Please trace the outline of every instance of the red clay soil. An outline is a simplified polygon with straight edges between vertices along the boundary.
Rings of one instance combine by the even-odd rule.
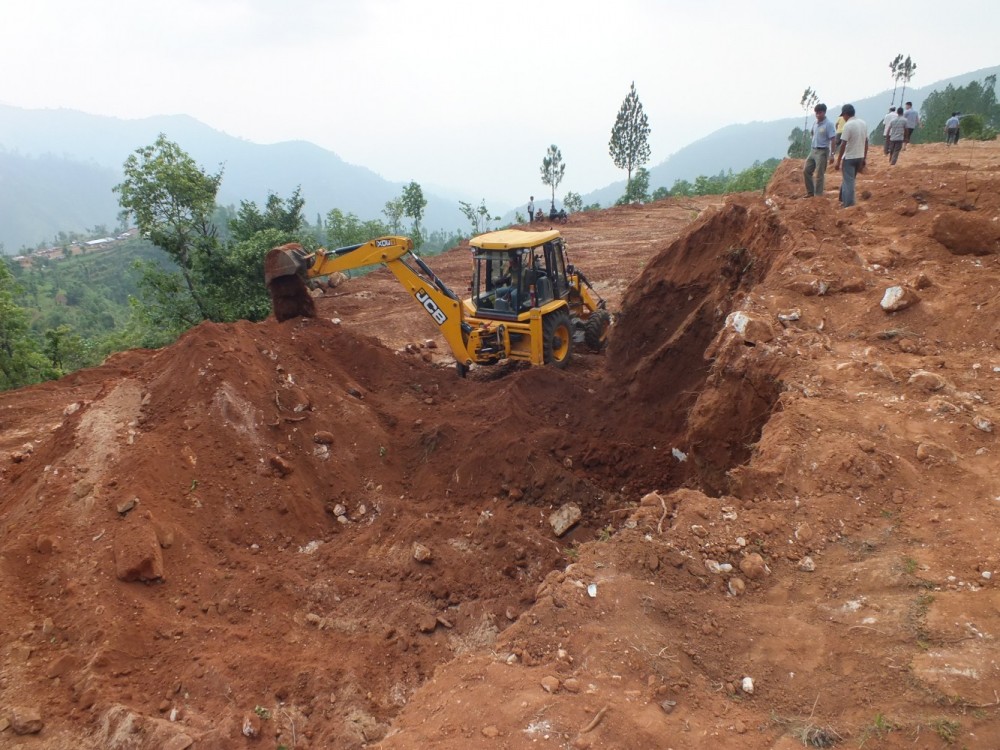
[[[1000,626],[997,432],[1000,428],[1000,143],[912,146],[891,169],[879,154],[859,181],[859,206],[839,210],[834,173],[824,198],[802,199],[801,162],[784,162],[765,194],[662,202],[572,216],[563,229],[571,255],[618,314],[606,355],[575,353],[569,369],[479,368],[460,380],[430,318],[385,270],[345,281],[316,299],[317,318],[198,326],[165,350],[128,352],[60,381],[0,395],[0,748],[589,748],[1000,747]],[[452,289],[464,290],[470,266],[467,246],[428,260]],[[583,514],[568,534],[556,537],[549,515],[568,502]],[[888,313],[879,304],[895,285],[910,306]]]

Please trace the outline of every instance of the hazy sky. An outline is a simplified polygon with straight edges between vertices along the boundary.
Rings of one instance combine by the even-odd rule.
[[[911,55],[918,66],[912,85],[920,86],[961,73],[999,64],[1000,1],[969,0],[953,7],[941,0],[812,3],[799,0],[548,0],[495,2],[475,0],[4,0],[0,21],[0,102],[24,108],[67,108],[130,119],[162,114],[186,114],[231,135],[262,143],[299,139],[311,141],[394,181],[418,180],[427,189],[446,189],[461,199],[504,207],[549,194],[540,182],[539,167],[549,144],[558,144],[568,169],[556,194],[585,193],[625,177],[608,156],[610,129],[633,80],[651,126],[652,166],[687,144],[727,124],[800,115],[801,92],[810,85],[830,104],[872,95],[892,86],[887,64],[898,52]]]

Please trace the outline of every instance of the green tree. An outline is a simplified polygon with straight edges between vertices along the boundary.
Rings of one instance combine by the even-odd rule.
[[[694,195],[694,187],[691,182],[685,179],[676,179],[670,191],[670,195],[673,197],[689,197]]]
[[[616,203],[616,205],[627,205],[635,203],[643,203],[649,201],[649,188],[650,176],[648,171],[643,167],[639,167],[633,179],[628,182],[626,192]]]
[[[565,165],[562,161],[562,157],[560,149],[554,144],[550,145],[544,158],[540,170],[543,184],[551,187],[551,206],[554,207],[555,191],[562,180],[565,172]]]
[[[901,102],[905,100],[905,92],[906,86],[915,74],[916,65],[908,54],[907,56],[897,68],[896,72],[897,80],[901,80],[903,83],[900,99]]]
[[[462,213],[470,223],[474,234],[481,234],[489,230],[489,223],[494,220],[500,221],[500,216],[491,216],[489,211],[485,204],[485,199],[482,199],[478,207],[473,207],[469,202],[459,201],[460,209]]]
[[[398,234],[401,229],[401,221],[405,213],[405,208],[402,198],[396,198],[386,202],[382,212],[386,217],[388,221],[388,226],[393,234]]]
[[[345,247],[363,243],[374,238],[391,234],[390,228],[384,223],[378,220],[362,220],[353,213],[347,213],[335,208],[328,212],[326,219],[328,243],[334,247]]]
[[[563,205],[567,213],[573,213],[581,211],[583,207],[582,197],[577,192],[570,191],[563,197]]]
[[[804,109],[805,113],[804,124],[801,132],[805,145],[805,156],[796,158],[805,158],[808,154],[810,144],[809,119],[810,114],[814,113],[814,108],[819,100],[817,92],[809,86],[804,91],[800,101],[800,106]]]
[[[301,195],[301,188],[297,187],[289,199],[283,199],[273,193],[269,193],[264,210],[259,209],[254,202],[242,201],[236,217],[229,220],[228,224],[232,239],[239,242],[250,239],[257,233],[266,229],[274,229],[278,231],[293,234],[299,232],[304,222],[302,211],[305,202]]]
[[[124,181],[112,188],[119,196],[123,220],[133,216],[140,231],[168,253],[178,266],[190,296],[202,320],[212,317],[196,281],[199,267],[211,262],[211,257],[217,248],[217,229],[212,220],[222,172],[207,175],[187,153],[161,133],[153,145],[140,148],[127,158],[123,166]]]
[[[19,387],[40,381],[52,375],[51,369],[29,333],[28,317],[25,311],[15,301],[15,295],[19,290],[5,261],[0,260],[0,390]]]
[[[1000,127],[1000,108],[996,95],[997,75],[989,75],[982,82],[972,81],[965,86],[955,88],[951,83],[944,90],[931,92],[923,102],[921,108],[921,119],[924,126],[913,133],[914,139],[920,142],[944,141],[945,123],[953,111],[961,113],[961,133],[963,138],[982,137],[992,139]]]
[[[894,88],[891,102],[891,106],[895,106],[895,98],[897,91],[900,78],[899,72],[903,61],[903,55],[900,53],[895,56],[889,63],[890,74],[894,81]]]
[[[626,195],[630,192],[633,171],[646,163],[650,157],[650,148],[648,141],[650,130],[647,117],[637,94],[633,80],[628,94],[622,104],[613,127],[609,144],[609,152],[616,167],[627,171]]]
[[[404,210],[404,216],[413,219],[413,236],[414,246],[419,248],[423,241],[421,223],[427,203],[420,185],[412,180],[404,189],[401,198]]]
[[[651,200],[654,201],[662,200],[670,197],[670,189],[664,186],[659,186],[661,187],[656,188],[651,195]]]
[[[788,158],[803,159],[808,157],[810,149],[810,140],[807,132],[795,127],[788,136],[789,146],[787,152]]]

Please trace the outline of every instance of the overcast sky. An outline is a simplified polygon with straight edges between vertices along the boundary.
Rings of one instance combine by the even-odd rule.
[[[916,63],[915,87],[999,63],[1000,2],[992,0],[820,3],[779,0],[548,0],[495,2],[479,0],[4,0],[0,21],[0,102],[24,108],[66,108],[129,119],[162,114],[186,114],[226,133],[259,143],[306,139],[394,181],[417,180],[426,190],[446,189],[461,199],[504,207],[550,193],[540,182],[539,168],[549,143],[560,146],[567,169],[557,197],[570,190],[585,193],[625,177],[608,156],[609,131],[633,80],[650,123],[651,167],[691,142],[727,124],[801,115],[799,99],[809,85],[830,105],[875,94],[892,86],[887,64],[898,52],[911,55]]]

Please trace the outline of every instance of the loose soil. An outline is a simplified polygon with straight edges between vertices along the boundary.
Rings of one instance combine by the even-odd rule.
[[[199,326],[163,350],[125,352],[61,380],[0,395],[0,748],[589,748],[1000,747],[1000,592],[998,431],[1000,422],[1000,143],[911,146],[893,168],[877,153],[858,183],[859,206],[837,208],[838,174],[828,175],[826,197],[802,199],[801,162],[783,162],[766,193],[666,201],[575,215],[563,226],[570,254],[617,315],[605,354],[575,353],[567,370],[510,366],[476,369],[461,380],[431,319],[386,270],[344,281],[315,299],[317,318]],[[467,245],[428,260],[455,291],[465,290],[470,263]],[[557,538],[548,518],[567,502],[579,506],[581,521]],[[886,289],[900,284],[912,305],[892,313],[879,306]]]

